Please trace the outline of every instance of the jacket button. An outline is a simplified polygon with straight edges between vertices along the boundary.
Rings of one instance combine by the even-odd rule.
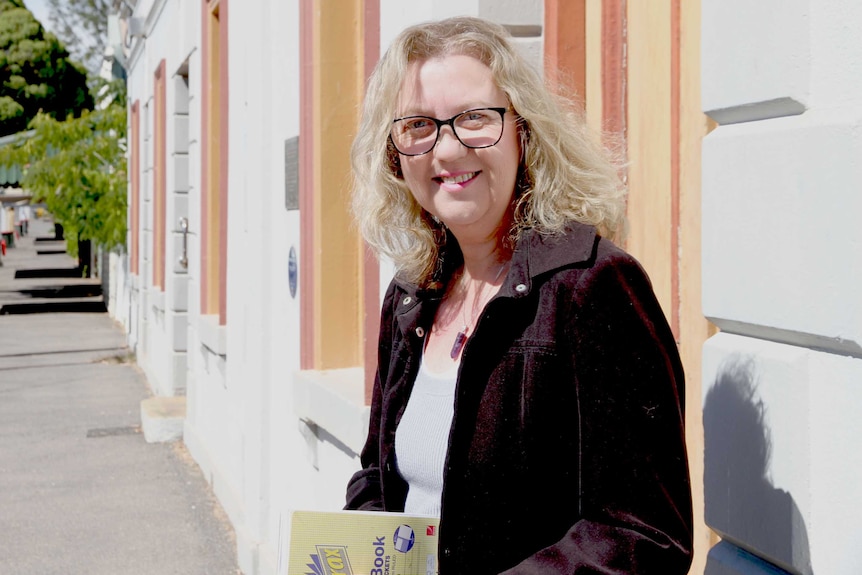
[[[525,284],[521,283],[516,286],[515,287],[516,292],[521,293],[523,293],[527,290],[527,286]]]
[[[408,296],[406,296],[403,300],[403,305],[409,305],[412,301],[412,297]]]
[[[425,332],[424,328],[420,327],[417,327],[415,331],[416,335],[421,338],[423,338],[425,334]]]

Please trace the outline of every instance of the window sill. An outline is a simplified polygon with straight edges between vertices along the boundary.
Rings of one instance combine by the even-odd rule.
[[[151,286],[149,297],[153,307],[157,312],[164,313],[165,309],[165,293],[155,286]]]
[[[332,370],[304,370],[297,373],[294,382],[294,407],[296,414],[301,420],[315,425],[324,430],[358,455],[364,446],[368,432],[370,409],[365,403],[364,394],[364,370],[359,368]]]
[[[219,324],[219,315],[202,315],[198,317],[197,330],[198,336],[202,345],[214,353],[221,356],[226,356],[226,326]]]

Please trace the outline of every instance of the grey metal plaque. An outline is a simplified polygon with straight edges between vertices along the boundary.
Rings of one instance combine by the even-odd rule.
[[[285,206],[287,210],[299,210],[299,201],[298,197],[299,187],[298,167],[299,161],[298,153],[299,151],[299,136],[285,140]]]

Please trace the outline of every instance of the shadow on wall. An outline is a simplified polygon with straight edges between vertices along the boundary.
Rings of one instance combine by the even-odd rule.
[[[711,550],[704,575],[723,575],[733,573],[779,573],[748,554],[751,553],[791,573],[805,575],[812,573],[807,532],[803,517],[789,492],[774,487],[769,478],[772,445],[764,405],[757,395],[757,374],[755,361],[737,355],[726,360],[719,369],[714,384],[706,396],[703,414],[705,441],[705,468],[704,484],[706,523],[725,540]]]

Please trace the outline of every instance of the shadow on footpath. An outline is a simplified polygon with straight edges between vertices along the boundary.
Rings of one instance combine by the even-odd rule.
[[[88,301],[84,302],[51,302],[45,303],[11,304],[3,305],[0,309],[0,315],[15,315],[49,313],[106,313],[107,309],[103,301]]]
[[[10,304],[0,305],[0,315],[13,315],[47,313],[101,313],[106,311],[103,299],[95,300],[85,301],[39,302]],[[70,300],[86,298],[99,298],[103,295],[101,285],[88,285],[63,285],[38,288],[15,290],[11,291],[37,299],[63,299]]]
[[[16,270],[15,275],[15,279],[54,278],[81,278],[83,274],[81,268],[49,268],[27,269]]]
[[[56,298],[65,298],[63,299],[78,298],[97,297],[102,295],[102,285],[88,285],[66,285],[38,288],[16,290],[21,294],[29,296],[33,298],[43,298],[47,299]]]
[[[104,301],[102,285],[89,283],[82,284],[57,282],[53,285],[12,289],[7,293],[15,293],[38,300],[67,300],[65,301],[35,301],[27,303],[18,303],[0,304],[0,315],[17,315],[51,313],[106,313],[107,309]],[[85,279],[89,277],[84,266],[78,265],[74,267],[28,268],[15,270],[14,279],[38,279],[65,278]],[[64,240],[61,226],[55,225],[55,237],[42,236],[33,238],[36,245],[42,244],[42,249],[37,249],[36,255],[56,255],[66,253],[65,246],[55,244]],[[89,242],[78,242],[79,252],[83,249],[85,255],[89,253]]]

